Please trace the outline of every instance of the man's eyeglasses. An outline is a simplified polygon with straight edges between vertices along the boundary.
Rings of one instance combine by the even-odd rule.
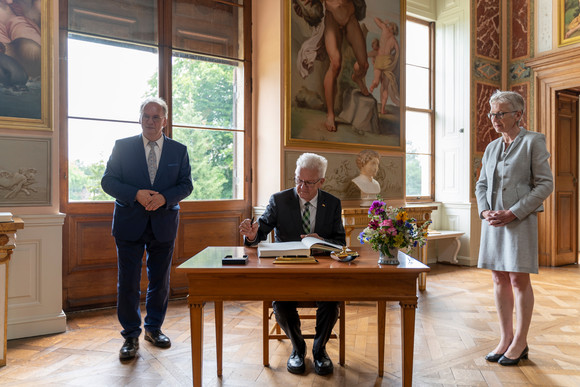
[[[518,111],[512,111],[510,112],[506,112],[488,113],[487,115],[490,120],[494,118],[501,120],[504,116],[506,114],[515,113]]]
[[[302,180],[297,177],[294,178],[296,185],[298,185],[302,184],[309,187],[313,186],[321,180],[321,178],[320,178],[315,181],[308,181]]]

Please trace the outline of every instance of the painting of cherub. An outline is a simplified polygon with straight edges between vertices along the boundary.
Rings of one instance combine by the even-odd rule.
[[[327,146],[338,148],[351,144],[363,147],[389,147],[401,150],[403,146],[403,134],[401,128],[399,31],[401,22],[401,0],[286,0],[289,25],[287,44],[288,53],[286,63],[287,68],[286,107],[286,139],[288,145],[323,142]],[[376,20],[388,24],[386,31]],[[386,64],[386,57],[393,65]]]

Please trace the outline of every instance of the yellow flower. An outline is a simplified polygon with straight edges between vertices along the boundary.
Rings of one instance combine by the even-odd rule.
[[[401,211],[397,213],[397,215],[396,219],[399,220],[406,221],[407,219],[407,215],[406,211]]]

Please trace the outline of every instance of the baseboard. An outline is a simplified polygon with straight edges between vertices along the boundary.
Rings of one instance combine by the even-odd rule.
[[[25,320],[23,319],[15,321],[14,320],[8,321],[7,328],[7,340],[29,337],[52,334],[61,333],[66,331],[66,314],[62,312],[56,316],[40,316],[30,320]]]

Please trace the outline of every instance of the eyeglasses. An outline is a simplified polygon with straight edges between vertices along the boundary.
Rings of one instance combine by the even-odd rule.
[[[302,180],[297,177],[294,178],[296,185],[298,185],[302,184],[309,187],[313,186],[319,182],[322,178],[320,178],[315,181],[306,181]]]
[[[490,120],[494,118],[501,120],[504,116],[506,114],[515,113],[519,111],[512,111],[510,112],[506,112],[488,113],[487,115]]]

